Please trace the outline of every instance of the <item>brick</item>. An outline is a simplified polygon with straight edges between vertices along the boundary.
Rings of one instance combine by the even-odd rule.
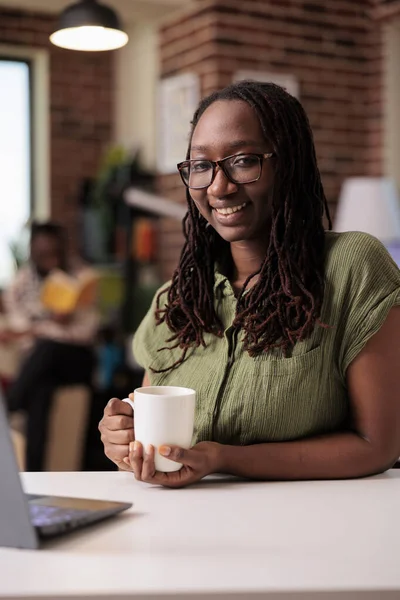
[[[181,38],[167,45],[162,48],[163,59],[166,60],[171,57],[183,54],[201,45],[214,40],[217,36],[217,28],[210,26],[205,28],[192,33],[192,34]]]
[[[382,1],[375,2],[370,12],[370,17],[377,21],[386,21],[393,18],[397,17],[400,13],[400,4],[399,0],[394,0],[384,1],[380,0]]]
[[[159,43],[162,51],[170,45],[187,37],[190,37],[198,32],[206,29],[212,27],[215,21],[213,14],[206,14],[195,19],[189,20],[185,23],[169,29],[165,31],[160,31]]]

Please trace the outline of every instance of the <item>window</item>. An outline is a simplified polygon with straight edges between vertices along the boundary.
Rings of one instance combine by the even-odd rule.
[[[0,213],[0,288],[7,284],[14,272],[14,263],[10,245],[17,241],[23,227],[29,218],[32,210],[32,179],[31,156],[32,137],[31,132],[31,84],[30,65],[27,61],[0,58]]]

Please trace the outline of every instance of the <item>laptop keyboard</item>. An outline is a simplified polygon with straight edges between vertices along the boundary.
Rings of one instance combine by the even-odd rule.
[[[37,504],[29,504],[29,508],[31,521],[35,527],[42,527],[50,525],[65,523],[69,523],[72,521],[78,521],[84,517],[87,517],[88,511],[84,510],[60,508],[60,507]]]

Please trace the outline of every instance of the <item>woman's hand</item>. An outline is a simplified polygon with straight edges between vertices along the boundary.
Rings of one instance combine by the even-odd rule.
[[[99,424],[99,429],[104,447],[104,451],[107,457],[112,461],[122,470],[132,471],[129,461],[124,463],[124,458],[127,458],[129,454],[129,443],[134,440],[134,432],[133,409],[129,404],[116,398],[110,400],[105,408],[103,417]],[[133,399],[133,393],[129,396]]]
[[[155,450],[153,446],[148,446],[145,450],[140,442],[134,442],[129,444],[129,454],[128,458],[124,459],[125,464],[132,470],[137,480],[153,484],[157,484],[172,488],[180,488],[194,483],[200,480],[206,476],[219,471],[220,444],[213,442],[203,442],[199,443],[190,449],[183,449],[176,446],[161,446],[159,449],[160,454],[169,459],[182,464],[182,468],[178,471],[167,473],[159,472],[155,470],[154,456]]]

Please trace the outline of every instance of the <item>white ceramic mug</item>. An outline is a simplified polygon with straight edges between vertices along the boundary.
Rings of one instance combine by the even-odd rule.
[[[164,472],[171,472],[179,470],[183,465],[160,455],[157,449],[162,445],[176,445],[185,449],[190,448],[194,427],[195,401],[196,395],[194,390],[189,388],[170,386],[150,386],[136,389],[134,393],[134,401],[128,398],[122,399],[131,405],[134,411],[134,417],[135,439],[141,443],[145,449],[150,443],[155,449],[155,464],[156,470]]]

